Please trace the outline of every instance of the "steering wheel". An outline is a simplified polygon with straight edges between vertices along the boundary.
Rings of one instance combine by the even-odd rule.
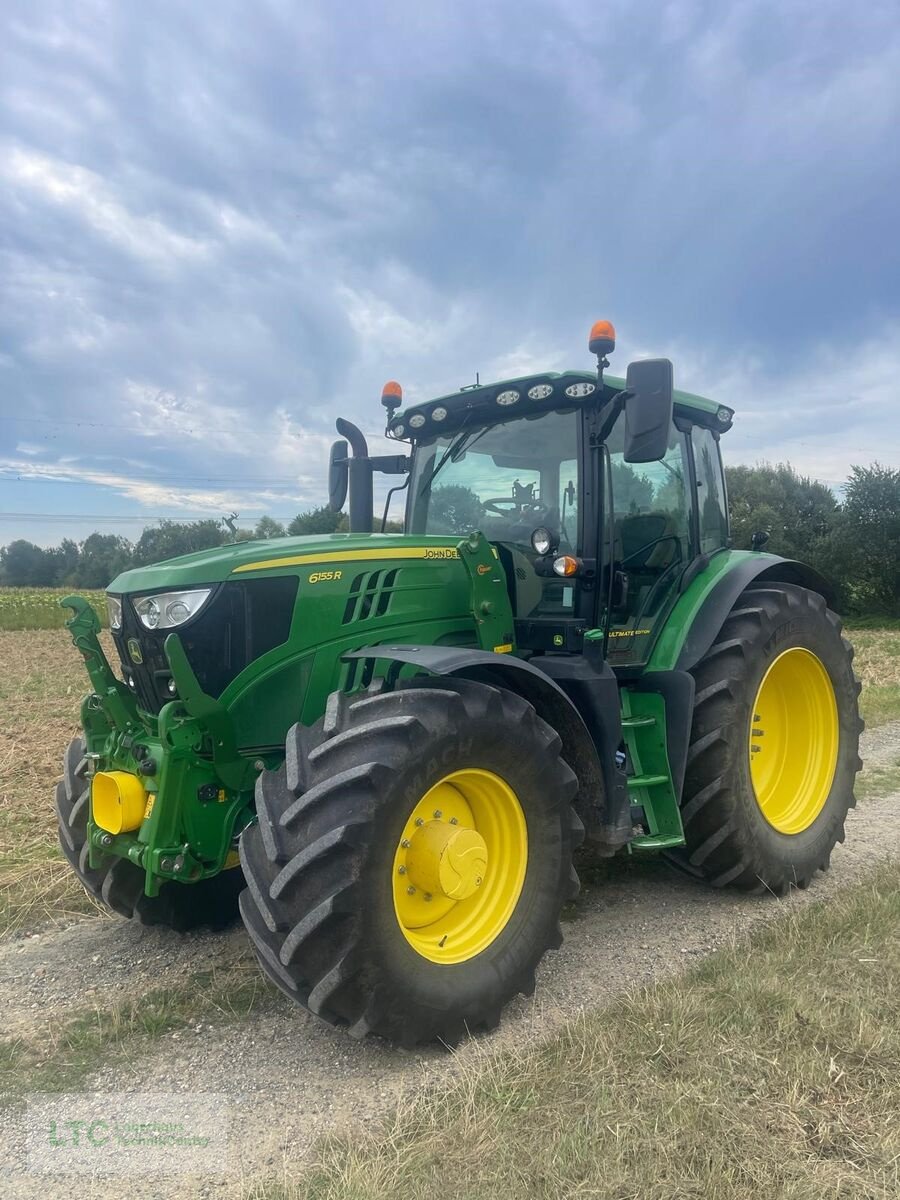
[[[652,539],[631,553],[620,561],[621,567],[625,567],[633,560],[645,552],[650,550],[657,545],[667,541],[675,541],[680,550],[680,537],[676,534],[667,534],[656,538]],[[647,566],[644,562],[643,566]]]
[[[533,528],[542,523],[547,521],[552,509],[539,503],[531,503],[521,504],[511,497],[482,500],[482,507],[487,511],[508,521],[512,520],[516,525],[528,525]]]
[[[484,509],[489,511],[496,515],[506,517],[517,515],[523,506],[513,496],[507,496],[498,498],[486,499],[481,502]]]

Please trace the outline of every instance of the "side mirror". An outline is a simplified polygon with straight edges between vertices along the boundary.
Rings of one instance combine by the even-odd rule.
[[[349,446],[345,440],[338,440],[333,443],[330,453],[328,482],[329,490],[329,499],[328,506],[332,512],[341,512],[347,497],[349,470],[348,466]]]
[[[673,411],[673,365],[669,359],[654,359],[634,362],[627,367],[625,415],[624,460],[630,463],[643,463],[657,461],[664,457],[668,447]]]

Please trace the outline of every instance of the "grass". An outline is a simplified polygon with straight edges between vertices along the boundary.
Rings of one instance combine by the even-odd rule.
[[[19,588],[0,586],[0,631],[61,629],[70,613],[58,604],[61,598],[74,592],[82,596],[92,604],[105,628],[109,622],[104,591],[66,588]]]
[[[900,628],[852,629],[849,634],[856,651],[854,667],[865,685],[860,700],[861,711],[868,727],[873,728],[886,722],[900,718]]]
[[[26,1034],[0,1037],[0,1094],[8,1100],[28,1092],[59,1092],[80,1090],[99,1065],[106,1069],[151,1053],[153,1040],[214,1021],[217,1027],[246,1018],[261,1002],[272,999],[273,992],[263,978],[256,963],[250,960],[190,975],[175,986],[144,991],[109,1008],[89,1007],[70,1010]]]
[[[845,629],[852,635],[858,630],[883,630],[900,631],[900,617],[868,616],[870,617],[848,617],[844,622]]]
[[[80,702],[88,687],[83,663],[64,631],[0,632],[0,937],[52,920],[63,921],[78,913],[98,911],[81,888],[59,850],[53,804],[54,785],[61,775],[62,754],[69,741],[78,731]],[[113,653],[107,634],[102,635],[108,653]]]
[[[858,800],[864,801],[878,796],[900,793],[900,761],[890,765],[865,769],[858,779],[855,791]]]
[[[751,938],[715,954],[687,974],[632,993],[607,1010],[592,1012],[543,1044],[477,1057],[449,1085],[410,1094],[388,1122],[371,1131],[326,1140],[299,1176],[252,1193],[268,1200],[369,1200],[386,1196],[451,1200],[590,1197],[594,1200],[742,1200],[763,1195],[788,1200],[885,1200],[900,1194],[900,869],[895,863],[837,899],[796,910]]]

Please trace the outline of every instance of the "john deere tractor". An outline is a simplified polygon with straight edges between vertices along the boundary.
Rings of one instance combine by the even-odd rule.
[[[585,839],[598,855],[661,853],[712,886],[776,893],[808,885],[842,839],[859,761],[858,685],[827,581],[801,562],[731,548],[720,440],[733,424],[731,408],[673,388],[673,365],[666,359],[632,362],[624,380],[603,375],[616,337],[609,322],[597,322],[589,339],[598,367],[480,384],[402,410],[400,385],[388,383],[382,396],[397,454],[371,456],[361,431],[342,419],[330,462],[331,505],[342,510],[349,492],[349,533],[228,545],[120,574],[108,588],[109,617],[121,678],[103,656],[96,614],[77,596],[63,601],[93,689],[82,704],[83,734],[69,746],[56,798],[62,848],[87,890],[121,916],[180,929],[226,923],[239,909],[263,970],[284,993],[328,1023],[408,1045],[494,1027],[512,996],[532,993],[539,960],[561,942],[560,913],[579,890],[572,857]],[[404,533],[373,533],[373,476],[388,473],[405,499]]]

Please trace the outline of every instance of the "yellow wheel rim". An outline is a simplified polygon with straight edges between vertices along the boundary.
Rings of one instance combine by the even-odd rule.
[[[524,813],[514,791],[503,779],[489,771],[472,768],[449,773],[425,794],[407,818],[393,861],[393,894],[396,917],[405,938],[420,955],[437,964],[465,962],[485,950],[507,926],[521,894],[527,867],[527,828]]]
[[[750,771],[757,802],[767,821],[779,832],[789,835],[799,834],[811,826],[822,810],[831,790],[837,763],[839,739],[838,711],[832,682],[822,662],[811,652],[802,648],[792,648],[779,655],[769,667],[761,683],[754,703],[749,740]]]

